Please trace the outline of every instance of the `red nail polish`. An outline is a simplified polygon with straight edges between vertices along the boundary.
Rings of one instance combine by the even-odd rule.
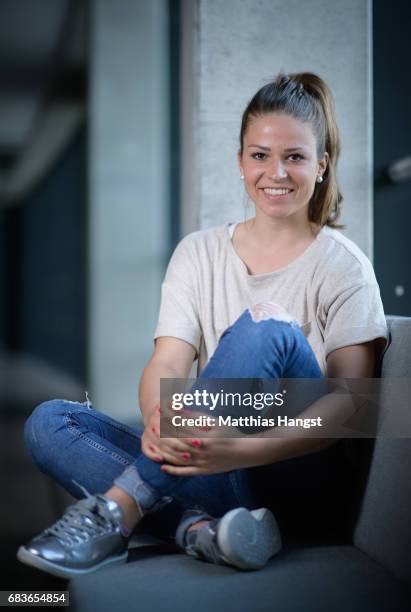
[[[200,440],[198,439],[193,439],[195,440],[191,440],[191,445],[195,447],[199,447],[201,444]]]
[[[167,470],[167,467],[163,465],[163,466],[160,467],[160,470],[164,472],[168,471]]]
[[[149,445],[149,449],[154,452],[157,450],[153,447],[154,446]]]
[[[154,426],[152,426],[151,429],[152,432],[155,433],[156,433],[156,430]]]
[[[190,454],[188,452],[185,452],[181,453],[181,456],[183,460],[188,460],[190,458]]]

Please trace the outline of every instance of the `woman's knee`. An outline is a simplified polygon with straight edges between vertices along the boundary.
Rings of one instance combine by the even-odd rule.
[[[26,422],[24,428],[24,437],[27,449],[35,462],[39,465],[46,461],[52,447],[53,449],[52,438],[55,433],[63,423],[67,409],[68,401],[56,399],[54,400],[46,401],[42,403],[35,408]],[[68,402],[75,406],[75,402]]]
[[[263,302],[257,304],[246,310],[250,315],[252,322],[257,324],[261,321],[270,320],[287,323],[288,323],[298,327],[299,323],[295,316],[290,313],[279,304],[272,302]]]
[[[300,329],[299,321],[290,313],[280,305],[270,302],[259,303],[245,310],[233,325],[231,329],[235,329],[242,338],[260,346],[267,342],[287,340],[288,345],[290,338],[294,339],[294,336],[299,335]],[[267,333],[269,328],[270,333]]]
[[[225,341],[232,342],[235,349],[240,349],[244,352],[251,350],[261,356],[267,351],[274,351],[276,355],[280,354],[286,358],[295,354],[295,351],[302,347],[306,341],[301,329],[300,324],[294,315],[281,306],[272,302],[263,302],[246,309],[239,318],[221,337],[228,336]]]

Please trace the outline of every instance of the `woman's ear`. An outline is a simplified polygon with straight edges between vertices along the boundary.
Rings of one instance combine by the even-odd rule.
[[[323,157],[319,162],[319,170],[321,173],[321,175],[323,175],[328,165],[329,160],[329,156],[327,152],[325,152]]]

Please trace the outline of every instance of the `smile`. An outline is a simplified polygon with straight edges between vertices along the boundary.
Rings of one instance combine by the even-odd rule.
[[[269,195],[277,196],[280,195],[285,195],[293,191],[294,190],[286,188],[278,189],[268,188],[264,188],[264,192]]]

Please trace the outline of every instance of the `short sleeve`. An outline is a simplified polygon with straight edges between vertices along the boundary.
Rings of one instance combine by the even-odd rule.
[[[175,337],[186,341],[194,347],[198,356],[202,334],[199,319],[197,276],[193,255],[187,236],[177,246],[169,262],[161,290],[161,302],[158,323],[154,335],[154,339],[163,336]]]
[[[378,285],[370,263],[370,270],[365,273],[361,270],[353,271],[351,276],[344,276],[339,289],[335,292],[327,307],[324,340],[325,357],[334,350],[350,345],[368,342],[378,338],[384,339],[384,351],[386,347],[389,335]]]

